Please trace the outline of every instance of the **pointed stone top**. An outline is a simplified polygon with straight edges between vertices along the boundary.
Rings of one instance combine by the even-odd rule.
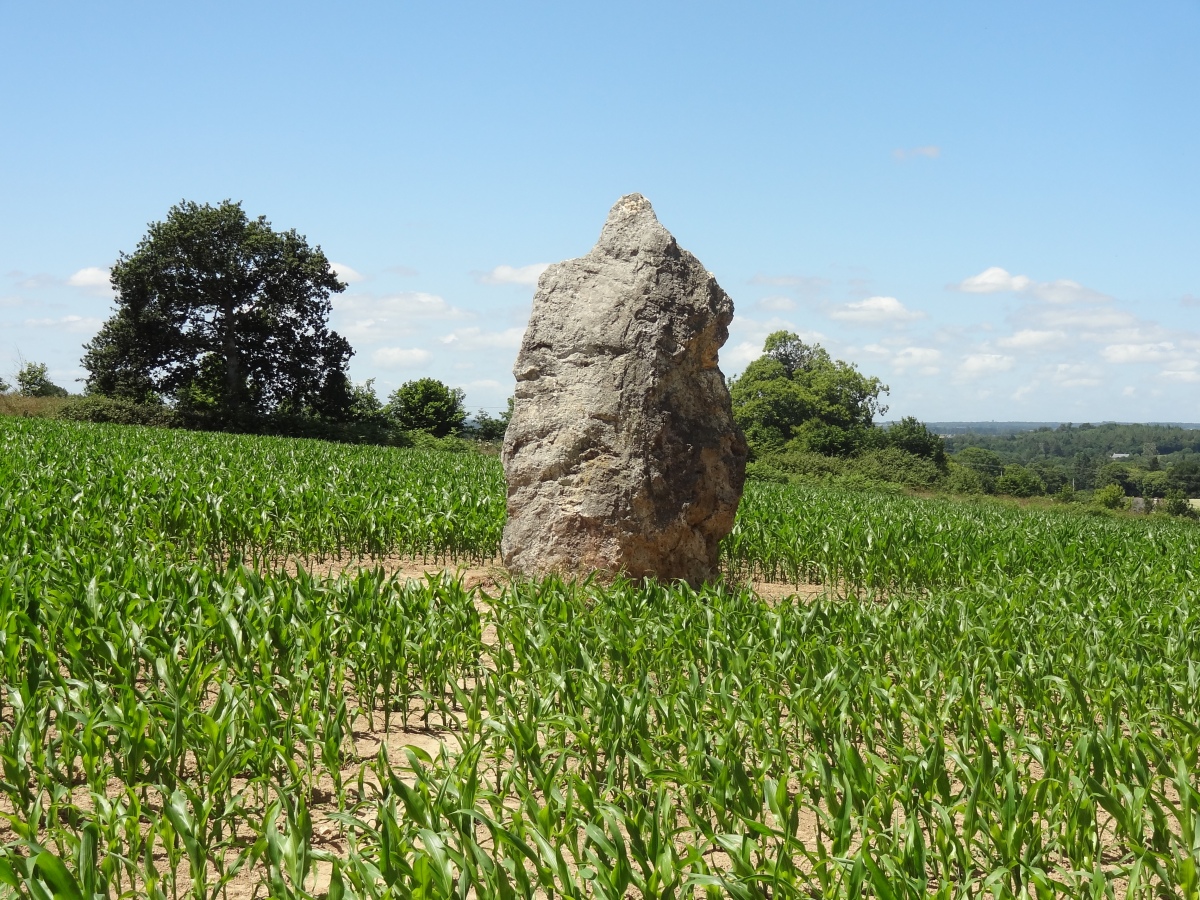
[[[634,192],[623,196],[616,202],[610,211],[608,218],[610,222],[618,218],[647,214],[657,222],[652,206],[649,200],[639,193]]]
[[[609,256],[623,257],[636,255],[640,252],[661,253],[673,252],[676,244],[674,237],[659,223],[649,200],[639,193],[630,193],[620,198],[611,209],[594,251]]]

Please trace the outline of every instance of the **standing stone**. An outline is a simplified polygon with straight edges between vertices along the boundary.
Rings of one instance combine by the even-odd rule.
[[[730,396],[718,364],[718,349],[726,342],[734,304],[709,273],[658,221],[647,199],[630,193],[613,206],[598,241],[588,256],[551,265],[540,277],[527,330],[514,369],[517,382],[513,412],[505,437],[502,457],[508,489],[508,516],[501,547],[505,564],[517,574],[602,572],[685,580],[695,586],[717,576],[718,544],[732,527],[744,484],[748,445],[732,418]]]

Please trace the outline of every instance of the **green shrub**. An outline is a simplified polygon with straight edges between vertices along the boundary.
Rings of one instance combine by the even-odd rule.
[[[127,400],[97,395],[91,395],[68,400],[57,413],[57,418],[74,421],[162,427],[180,427],[183,423],[175,410],[160,404],[139,404]]]
[[[1120,509],[1126,506],[1126,498],[1124,492],[1119,484],[1111,483],[1095,490],[1092,499],[1095,504],[1106,509]]]
[[[895,446],[865,452],[847,463],[846,474],[859,475],[869,480],[884,481],[911,486],[928,487],[936,484],[943,478],[943,472],[934,460],[921,457]]]
[[[1045,484],[1036,473],[1019,465],[1011,465],[1005,467],[1002,475],[996,480],[995,489],[998,493],[1020,498],[1039,496],[1045,493]]]
[[[1193,519],[1200,517],[1187,498],[1179,491],[1168,491],[1165,497],[1163,507],[1169,515]]]
[[[768,461],[756,460],[747,463],[746,470],[746,476],[748,480],[752,480],[778,484],[787,484],[790,480],[787,474]]]
[[[977,470],[961,465],[951,463],[945,485],[949,492],[957,494],[974,495],[987,493],[987,486],[984,478]]]
[[[791,450],[763,457],[763,462],[782,472],[807,478],[824,479],[841,475],[846,471],[850,461],[845,459],[814,452],[799,450]]]
[[[976,447],[967,447],[953,455],[953,461],[978,473],[982,479],[985,492],[992,493],[995,489],[995,482],[1003,468],[1002,459],[998,453],[987,449]]]

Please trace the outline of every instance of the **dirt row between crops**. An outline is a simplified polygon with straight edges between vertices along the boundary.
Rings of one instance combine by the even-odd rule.
[[[485,563],[427,562],[415,557],[397,555],[366,557],[354,554],[346,554],[339,556],[311,557],[293,556],[271,562],[270,568],[294,574],[301,568],[313,575],[333,577],[358,571],[380,569],[386,574],[419,581],[447,574],[462,579],[465,589],[479,588],[489,593],[501,591],[513,578],[498,560]],[[830,586],[822,584],[800,584],[769,582],[761,580],[729,578],[731,584],[748,586],[761,599],[774,602],[793,597],[807,599],[836,593]]]

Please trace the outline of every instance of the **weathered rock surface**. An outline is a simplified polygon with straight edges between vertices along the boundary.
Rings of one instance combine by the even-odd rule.
[[[747,446],[732,417],[730,397],[718,365],[718,349],[726,342],[734,305],[709,272],[659,223],[649,202],[637,193],[622,197],[612,209],[597,244],[587,256],[550,266],[540,277],[529,324],[514,370],[517,381],[513,414],[505,436],[503,460],[508,489],[508,517],[501,545],[505,564],[517,574],[608,572],[700,583],[716,576],[719,542],[731,529],[744,484]]]

